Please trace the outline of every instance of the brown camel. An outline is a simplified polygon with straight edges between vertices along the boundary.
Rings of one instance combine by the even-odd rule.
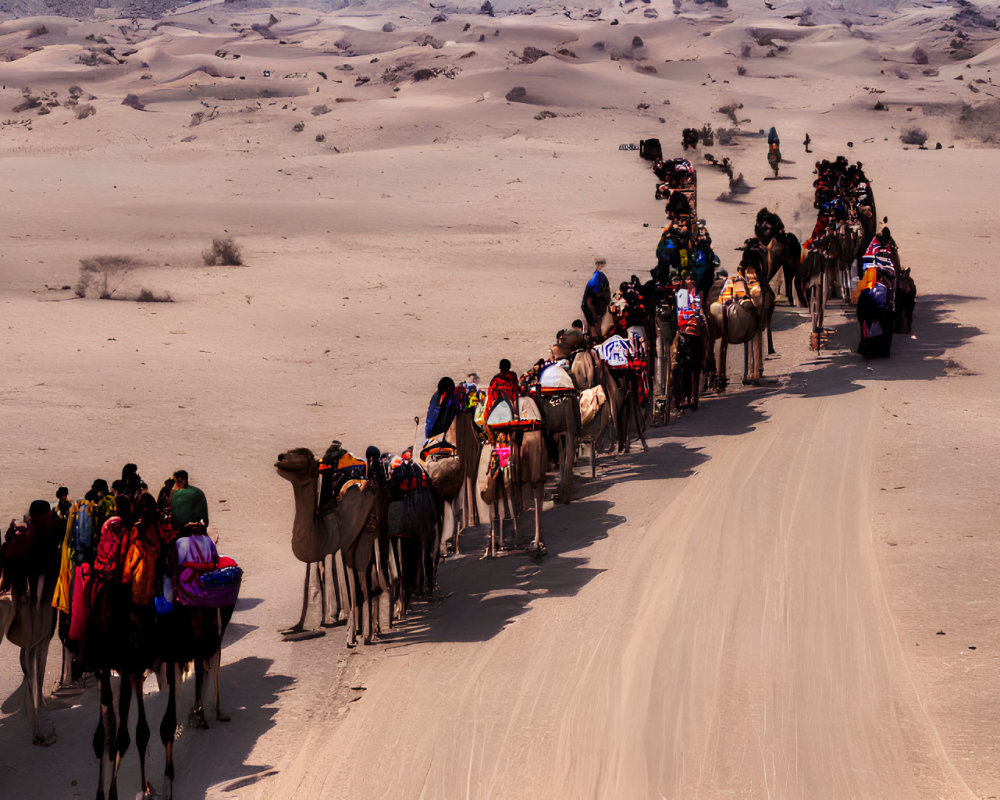
[[[42,579],[43,584],[36,596],[16,594],[9,590],[0,592],[0,643],[5,637],[21,650],[20,661],[24,675],[26,715],[32,730],[32,743],[41,746],[48,746],[56,742],[57,737],[54,731],[45,732],[46,725],[42,692],[49,645],[55,629],[55,612],[51,605],[55,582]],[[0,585],[4,576],[0,573]]]
[[[520,434],[520,443],[514,441],[510,447],[510,459],[507,465],[499,464],[493,457],[494,445],[484,445],[479,471],[480,496],[489,508],[491,523],[490,537],[484,557],[494,557],[498,551],[497,540],[499,536],[499,549],[504,549],[503,520],[505,516],[513,521],[514,533],[512,547],[517,548],[517,516],[522,504],[522,493],[530,487],[534,505],[535,535],[529,550],[540,554],[546,552],[541,537],[541,516],[548,456],[541,427],[535,430],[527,430]],[[522,396],[517,400],[520,420],[541,420],[541,414],[535,402],[529,397]]]
[[[293,634],[303,630],[309,602],[310,571],[313,564],[324,561],[330,555],[342,556],[345,569],[354,569],[356,579],[358,568],[364,571],[366,558],[374,556],[378,531],[376,526],[367,524],[375,509],[375,492],[370,481],[362,485],[355,484],[347,486],[335,507],[324,509],[322,515],[318,514],[319,464],[311,450],[306,448],[295,448],[280,454],[275,463],[277,474],[292,484],[295,500],[295,514],[292,530],[292,550],[297,559],[306,563],[302,611],[298,622],[284,632]],[[355,641],[358,620],[357,586],[367,587],[367,580],[348,580],[338,571],[341,593],[348,606],[348,642],[352,647]],[[370,638],[371,611],[368,592],[363,588],[365,612],[363,621],[368,629],[366,640]],[[324,598],[332,588],[321,584],[320,590]],[[385,580],[379,565],[380,582]]]
[[[756,275],[763,275],[764,264],[758,250],[746,250],[740,268],[740,275],[733,280],[734,287],[742,281],[747,290],[744,298],[713,302],[710,307],[710,317],[720,345],[718,363],[718,390],[723,392],[726,384],[726,358],[729,344],[744,344],[744,368],[743,383],[757,385],[763,375],[763,341],[769,318],[773,312],[775,297],[766,281],[756,281]]]
[[[609,424],[616,424],[618,410],[615,404],[616,393],[612,391],[612,383],[605,364],[596,355],[592,349],[578,350],[574,355],[570,369],[574,382],[581,393],[581,413],[585,393],[597,391],[599,395],[595,402],[600,406],[593,417],[584,424],[582,420],[579,441],[583,444],[590,442],[590,453],[591,477],[596,478],[597,449],[599,441]]]
[[[569,387],[565,390],[547,391],[544,387],[537,403],[542,416],[547,434],[554,439],[558,447],[559,480],[556,497],[560,503],[567,504],[571,501],[573,474],[577,448],[577,441],[581,431],[581,419],[579,397],[572,375],[564,366],[553,364],[545,368],[545,375],[550,376],[554,370],[561,376],[557,383]]]
[[[441,487],[434,464],[421,462],[431,478],[432,484],[444,503],[440,539],[440,557],[447,557],[449,544],[455,554],[459,554],[459,534],[464,528],[479,524],[478,505],[475,501],[475,482],[478,471],[481,448],[472,410],[458,413],[444,436],[444,440],[454,445],[460,471],[461,482],[458,487]],[[459,504],[461,508],[461,522],[458,513]]]

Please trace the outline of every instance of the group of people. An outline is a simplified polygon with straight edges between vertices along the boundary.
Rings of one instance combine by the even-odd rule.
[[[190,483],[186,470],[176,470],[153,497],[134,464],[125,464],[120,477],[109,484],[104,478],[96,479],[81,500],[70,501],[68,487],[58,487],[54,504],[41,498],[32,502],[22,521],[11,519],[0,548],[0,591],[9,591],[34,603],[49,603],[58,613],[58,633],[64,645],[63,668],[57,693],[71,693],[81,690],[80,677],[108,658],[107,648],[113,648],[122,662],[149,661],[150,641],[117,641],[112,617],[123,614],[151,620],[156,612],[169,613],[173,602],[197,604],[211,598],[199,579],[207,574],[233,565],[222,561],[207,531],[209,511],[205,492]]]

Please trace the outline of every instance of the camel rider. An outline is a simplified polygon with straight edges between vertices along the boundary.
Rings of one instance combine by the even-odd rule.
[[[456,385],[451,377],[443,377],[438,381],[437,390],[430,400],[425,423],[425,438],[429,440],[433,437],[447,432],[459,410],[456,395]]]
[[[657,264],[655,268],[651,270],[651,274],[655,281],[662,284],[668,284],[674,276],[689,268],[689,263],[691,243],[691,232],[686,218],[674,220],[663,230],[656,250]]]
[[[207,528],[209,521],[207,500],[203,491],[189,483],[189,477],[186,470],[178,470],[173,473],[174,484],[170,499],[172,518],[178,532],[186,525],[200,523]]]
[[[595,261],[595,271],[586,285],[581,306],[584,317],[589,327],[597,326],[600,322],[600,318],[611,301],[611,293],[609,281],[603,270],[606,265],[606,260],[598,257]]]

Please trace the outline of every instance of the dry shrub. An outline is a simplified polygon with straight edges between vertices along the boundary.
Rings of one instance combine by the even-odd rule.
[[[74,291],[78,297],[85,297],[93,290],[102,299],[111,299],[115,292],[129,272],[139,266],[139,261],[129,256],[104,255],[80,259],[78,281]]]
[[[719,108],[718,113],[722,114],[730,119],[734,125],[738,126],[739,122],[736,111],[743,108],[743,103],[730,103]]]
[[[153,302],[158,303],[173,302],[173,299],[169,292],[165,292],[158,294],[142,286],[135,298],[135,302]]]
[[[226,237],[225,239],[214,238],[210,249],[206,249],[202,254],[204,262],[207,266],[239,266],[243,264],[241,250],[232,237]]]
[[[924,130],[917,127],[913,127],[901,132],[900,139],[904,144],[911,145],[923,146],[929,137],[929,134]]]
[[[961,138],[974,139],[989,145],[1000,145],[1000,102],[990,100],[990,102],[975,106],[968,104],[962,104],[957,123],[957,135]]]

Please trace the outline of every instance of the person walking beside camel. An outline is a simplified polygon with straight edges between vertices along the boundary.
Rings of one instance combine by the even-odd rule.
[[[178,470],[173,473],[174,485],[170,498],[172,517],[178,530],[189,524],[202,522],[207,529],[209,522],[209,516],[206,496],[202,490],[190,484],[188,472],[184,470]]]

